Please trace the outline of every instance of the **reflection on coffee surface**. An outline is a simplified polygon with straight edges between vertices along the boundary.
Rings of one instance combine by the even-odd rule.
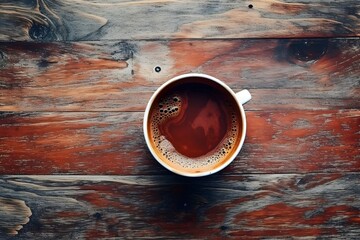
[[[213,166],[220,162],[226,160],[226,156],[231,154],[241,131],[240,127],[241,123],[239,109],[232,97],[221,88],[203,83],[198,80],[191,78],[184,82],[171,86],[163,90],[161,94],[156,98],[150,113],[151,122],[150,131],[150,135],[156,148],[164,158],[179,167],[193,169]]]

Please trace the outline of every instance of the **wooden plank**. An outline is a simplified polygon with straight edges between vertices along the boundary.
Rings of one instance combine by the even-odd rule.
[[[130,175],[163,174],[167,172],[152,157],[147,148],[143,138],[142,125],[142,119],[143,113],[131,112],[110,113],[104,112],[80,112],[76,113],[58,112],[7,113],[3,112],[0,116],[0,174],[49,174],[60,173],[83,174],[115,174]],[[317,172],[339,172],[360,171],[360,109],[352,110],[300,111],[247,111],[248,129],[244,147],[232,164],[224,170],[221,174],[248,173],[294,173]]]
[[[38,40],[42,41],[73,40],[101,40],[124,39],[153,39],[164,38],[168,39],[183,38],[272,38],[360,36],[360,26],[359,15],[360,5],[357,0],[340,0],[336,1],[312,0],[278,0],[228,1],[200,0],[195,2],[190,0],[175,1],[171,0],[160,0],[118,1],[108,0],[104,1],[96,0],[91,1],[69,0],[36,0],[28,1],[23,0],[14,2],[0,1],[0,40],[4,41],[15,40]]]
[[[234,239],[253,238],[289,238],[293,237],[314,238],[355,239],[360,235],[360,203],[358,199],[360,192],[360,175],[352,173],[345,174],[336,173],[332,174],[263,174],[231,176],[214,176],[202,178],[183,178],[172,175],[154,176],[41,176],[0,176],[0,214],[5,217],[0,218],[0,237],[4,239],[14,236],[18,239],[41,238],[80,239],[110,238],[183,239],[226,238]],[[198,231],[203,228],[207,231]]]
[[[293,40],[261,39],[238,40],[154,41],[140,41],[61,43],[32,43],[16,42],[0,43],[0,111],[143,111],[153,91],[167,80],[181,73],[200,72],[209,74],[221,79],[236,91],[247,87],[253,94],[253,100],[246,106],[251,110],[274,109],[347,109],[360,107],[360,39],[301,39]],[[153,71],[156,66],[161,68],[160,72]]]

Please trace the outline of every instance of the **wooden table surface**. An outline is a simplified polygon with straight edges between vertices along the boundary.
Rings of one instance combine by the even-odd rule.
[[[26,0],[10,1],[0,0],[0,239],[212,239],[260,239],[307,238],[360,239],[360,2],[356,0],[257,0],[251,1],[173,0]],[[142,131],[143,112],[150,95],[165,81],[177,75],[191,72],[207,73],[221,79],[236,91],[247,88],[254,98],[245,106],[248,124],[247,136],[243,149],[231,165],[215,175],[201,178],[185,178],[174,175],[159,165],[147,150]]]

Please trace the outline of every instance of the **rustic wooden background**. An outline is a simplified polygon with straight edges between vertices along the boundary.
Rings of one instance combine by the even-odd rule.
[[[359,239],[360,232],[360,2],[356,0],[257,0],[251,1],[201,0],[197,1],[151,0],[126,1],[122,0],[0,0],[0,239],[75,239],[120,238],[183,239],[314,238]],[[254,97],[245,107],[248,120],[248,132],[243,150],[229,167],[215,175],[196,179],[176,176],[162,168],[152,157],[146,147],[142,132],[142,119],[144,108],[153,91],[169,78],[186,72],[203,72],[221,79],[236,91],[247,87]]]

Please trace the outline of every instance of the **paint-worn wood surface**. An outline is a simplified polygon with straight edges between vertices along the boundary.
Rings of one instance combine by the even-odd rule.
[[[188,72],[203,72],[218,77],[235,90],[247,88],[252,90],[254,100],[247,105],[247,110],[286,109],[321,109],[358,108],[360,104],[360,42],[358,38],[340,39],[315,39],[289,40],[249,39],[206,41],[202,40],[160,41],[134,41],[63,43],[2,43],[0,47],[3,57],[0,75],[1,83],[0,110],[7,111],[143,111],[152,92],[164,82],[176,75]],[[159,73],[154,70],[157,65],[162,69]]]
[[[46,0],[12,1],[1,0],[0,5],[0,40],[39,40],[43,41],[62,40],[101,40],[126,39],[190,38],[252,38],[257,37],[264,38],[313,37],[360,36],[359,12],[360,6],[358,0],[339,0],[335,1],[317,0],[255,0],[251,1],[239,0],[235,1],[203,0],[196,1],[188,0],[177,1],[171,0],[141,0],[137,1],[113,0],[94,0],[90,1],[74,0]]]
[[[3,111],[0,121],[1,137],[0,148],[2,152],[0,156],[0,174],[48,174],[61,173],[84,174],[116,174],[133,175],[162,174],[167,173],[154,160],[147,150],[142,131],[142,112],[121,112],[117,113],[99,112],[90,113],[80,112],[76,113],[50,112],[7,113]],[[247,112],[248,128],[246,143],[241,153],[231,165],[220,174],[249,173],[281,173],[332,172],[351,172],[360,170],[359,126],[360,122],[360,111],[357,109],[347,110],[306,111],[302,110],[291,111],[287,110],[279,111],[268,110]]]
[[[0,229],[13,235],[19,232],[18,239],[28,239],[37,236],[65,239],[124,238],[169,239],[192,239],[221,238],[238,239],[244,236],[257,238],[262,237],[272,238],[307,237],[327,237],[347,239],[356,239],[360,233],[360,202],[358,198],[360,191],[360,174],[337,174],[265,174],[206,177],[206,181],[200,179],[187,179],[171,176],[3,176],[0,180],[0,189],[2,195],[0,209],[5,208],[1,213],[12,222],[0,220]]]
[[[292,238],[321,239],[358,239],[360,235],[360,37],[359,0],[328,1],[324,0],[184,1],[60,0],[0,1],[0,239],[288,239]],[[247,87],[254,97],[246,106],[248,130],[244,148],[230,166],[214,176],[196,179],[189,179],[172,175],[157,163],[146,148],[142,132],[142,117],[145,106],[153,91],[169,78],[187,72],[203,72],[218,77],[236,91]],[[154,70],[158,65],[160,72]]]

